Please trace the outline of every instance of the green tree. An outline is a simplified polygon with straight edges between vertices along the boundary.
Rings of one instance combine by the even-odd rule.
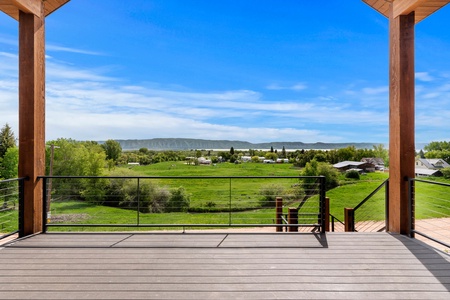
[[[2,129],[0,131],[0,158],[2,158],[6,153],[8,149],[16,146],[16,140],[14,134],[14,133],[9,125],[9,124],[6,123]]]
[[[3,158],[0,158],[0,178],[9,179],[18,177],[18,148],[16,147],[10,147],[12,148],[8,148]]]
[[[189,208],[190,204],[190,196],[182,186],[178,188],[171,191],[170,199],[168,200],[167,205],[165,211],[168,212],[187,212]]]
[[[234,147],[231,147],[229,152],[231,157],[233,154],[234,156],[235,152]]]
[[[117,162],[122,152],[122,148],[119,142],[109,139],[102,145],[102,147],[104,150],[106,154],[106,158],[109,159],[114,160],[112,161]]]
[[[424,146],[424,150],[428,152],[431,151],[438,151],[449,150],[450,152],[450,142],[444,141],[433,141],[432,143],[431,141],[428,145]]]
[[[324,176],[326,181],[326,189],[328,190],[338,186],[339,181],[338,180],[339,176],[339,172],[331,165],[327,163],[318,162],[314,159],[307,163],[301,174],[303,176]],[[316,182],[316,178],[307,178],[303,180],[307,184],[311,184]],[[305,189],[309,189],[306,186]]]
[[[444,177],[444,178],[449,179],[450,177],[450,167],[445,167],[447,168],[444,168],[440,170],[442,173]]]
[[[445,160],[448,164],[450,161],[450,150],[442,149],[444,150],[432,150],[425,153],[425,158],[431,159],[434,158],[439,158]]]
[[[387,166],[389,165],[389,154],[388,150],[384,148],[384,145],[380,144],[378,145],[374,145],[373,148],[374,157],[378,158],[382,158],[386,167]]]
[[[267,159],[271,159],[275,161],[277,160],[278,156],[276,153],[272,152],[267,152],[264,157]]]
[[[57,139],[59,140],[47,142],[49,145],[53,144],[57,147],[54,152],[53,167],[53,176],[102,176],[105,169],[106,163],[106,155],[103,148],[97,142],[82,142],[69,139]],[[53,179],[52,182],[55,194],[70,197],[80,197],[83,199],[99,201],[103,198],[104,192],[104,181],[97,179]],[[49,174],[50,150],[48,147],[46,154],[47,156],[47,174]]]

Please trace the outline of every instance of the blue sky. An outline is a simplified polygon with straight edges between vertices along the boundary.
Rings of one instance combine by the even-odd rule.
[[[222,1],[200,0],[72,0],[46,19],[47,75],[46,139],[69,138],[84,140],[166,138],[192,138],[242,140],[253,142],[290,141],[313,142],[388,142],[388,20],[359,0],[333,1],[299,0],[226,0]],[[450,139],[450,32],[444,25],[450,16],[450,7],[445,7],[416,26],[416,143]],[[0,126],[8,122],[18,135],[17,53],[17,22],[5,14],[0,14]]]

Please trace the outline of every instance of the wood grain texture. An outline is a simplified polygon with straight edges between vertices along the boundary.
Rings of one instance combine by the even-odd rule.
[[[406,179],[415,177],[414,165],[415,157],[415,132],[414,121],[415,115],[414,108],[415,104],[414,59],[414,11],[407,16],[391,17],[390,22],[390,64],[389,123],[390,121],[389,130],[390,135],[389,140],[389,159],[390,163],[389,170],[390,175],[389,182],[389,231],[405,234],[409,234],[410,230],[410,224],[409,219],[410,209],[408,203],[408,183]]]
[[[367,4],[388,18],[390,17],[390,3],[392,2],[394,6],[394,17],[401,15],[407,15],[414,11],[415,13],[415,17],[414,22],[417,23],[421,21],[429,16],[446,5],[450,2],[449,0],[387,0],[362,0]]]
[[[121,233],[117,234],[42,234],[16,242],[0,250],[0,276],[2,280],[0,287],[0,299],[241,299],[450,299],[450,256],[437,252],[418,241],[404,236],[381,233],[329,233],[322,235],[291,233],[251,234],[145,234]]]
[[[45,38],[44,17],[39,18],[32,14],[20,12],[19,31],[19,171],[19,177],[26,177],[30,179],[24,182],[24,235],[35,233],[40,231],[42,227],[42,182],[38,181],[37,176],[45,175]]]

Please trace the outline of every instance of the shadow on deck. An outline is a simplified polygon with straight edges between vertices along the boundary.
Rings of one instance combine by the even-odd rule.
[[[0,299],[221,299],[436,299],[450,299],[450,258],[447,254],[438,252],[418,241],[404,236],[381,233],[329,233],[325,234],[257,233],[160,233],[156,234],[130,233],[100,234],[65,234],[47,233],[13,242],[0,249],[1,276]]]

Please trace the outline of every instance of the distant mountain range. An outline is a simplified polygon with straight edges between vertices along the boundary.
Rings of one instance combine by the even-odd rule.
[[[252,143],[244,141],[218,140],[192,139],[182,138],[156,138],[152,139],[143,139],[115,140],[120,143],[123,150],[137,150],[141,148],[146,148],[150,150],[189,150],[193,149],[198,150],[217,150],[221,149],[228,150],[232,147],[237,150],[240,149],[269,149],[273,146],[273,149],[281,150],[284,146],[286,150],[309,149],[335,149],[344,148],[349,146],[353,146],[358,149],[372,149],[374,145],[380,145],[376,143],[323,143],[319,142],[315,143],[291,142]]]

